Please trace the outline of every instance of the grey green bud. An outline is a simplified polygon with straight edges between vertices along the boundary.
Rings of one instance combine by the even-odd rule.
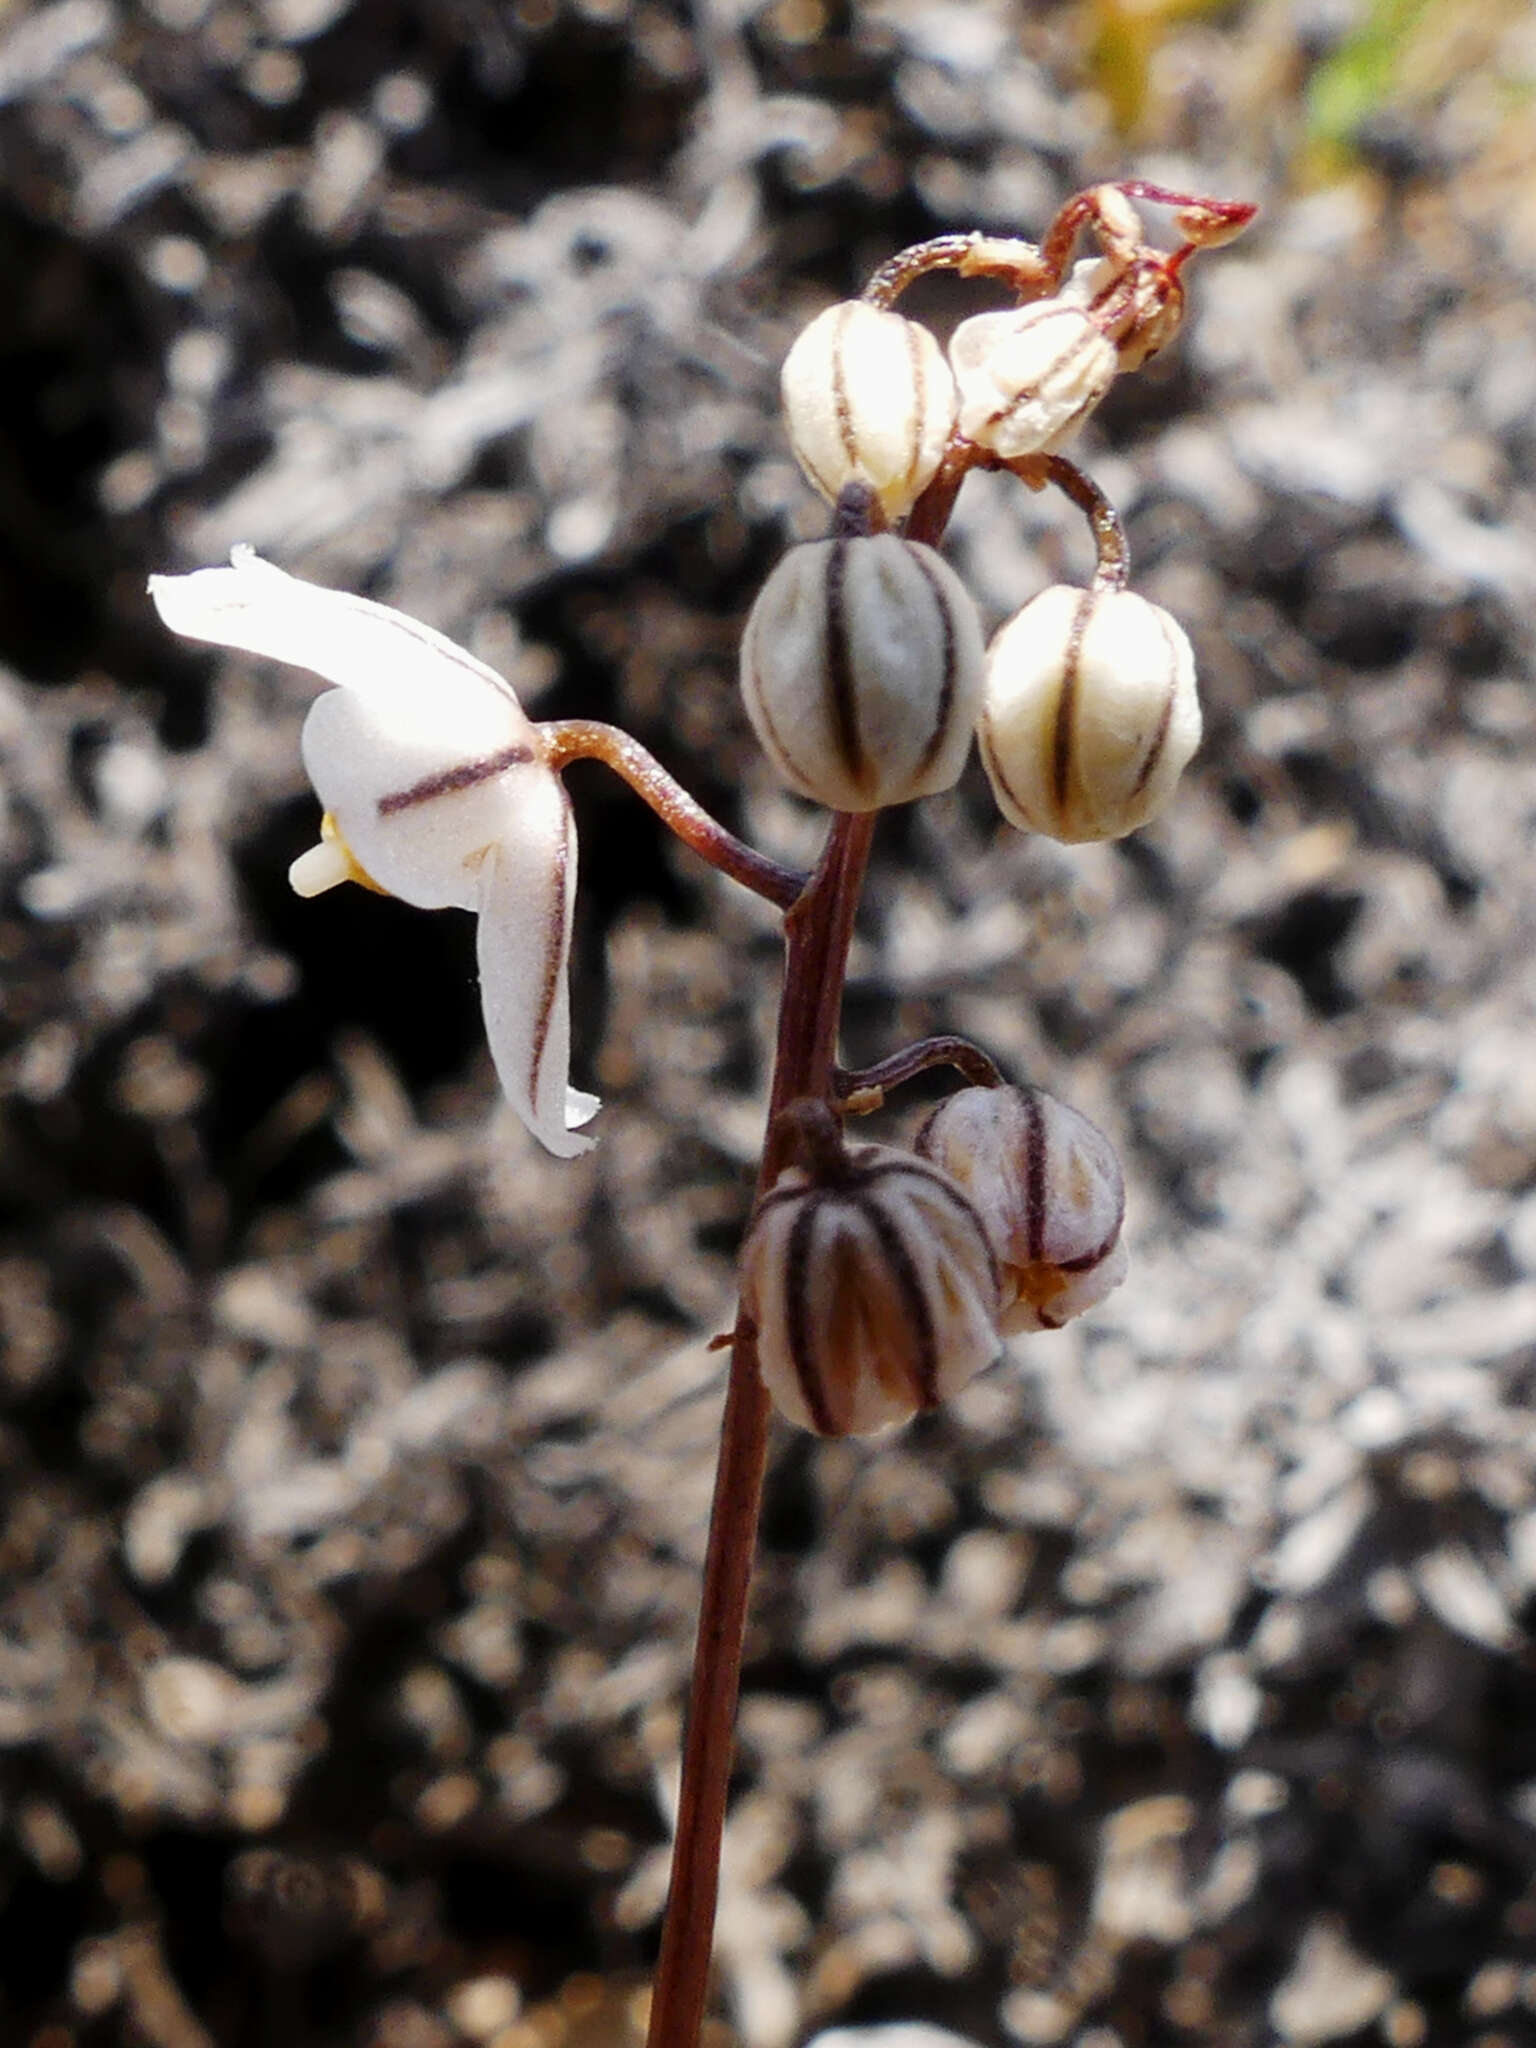
[[[768,758],[790,788],[836,810],[864,812],[942,791],[957,781],[969,749],[981,698],[984,650],[976,607],[956,575],[932,549],[887,533],[804,543],[790,550],[769,577],[749,616],[742,643],[741,682],[748,715]]]
[[[742,1303],[754,1330],[760,1371],[776,1407],[793,1424],[829,1436],[868,1434],[902,1422],[950,1397],[998,1357],[999,1272],[987,1231],[970,1201],[942,1170],[906,1152],[874,1145],[840,1148],[837,1167],[789,1167],[760,1201],[742,1253]]]

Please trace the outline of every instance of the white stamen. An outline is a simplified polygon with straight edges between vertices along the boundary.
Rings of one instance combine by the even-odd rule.
[[[333,841],[323,841],[312,847],[292,862],[288,875],[290,886],[302,898],[316,897],[352,878],[352,866],[343,848]]]

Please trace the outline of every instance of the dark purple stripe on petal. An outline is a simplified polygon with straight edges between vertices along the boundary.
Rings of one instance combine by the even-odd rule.
[[[856,686],[848,628],[845,584],[851,540],[839,537],[832,540],[827,560],[825,590],[825,653],[832,738],[848,780],[856,788],[863,788],[867,764],[859,728]]]
[[[852,407],[847,381],[845,353],[847,330],[856,308],[852,302],[839,309],[832,355],[834,415],[839,439],[850,467],[857,467],[857,449]]]
[[[1130,794],[1133,799],[1140,796],[1147,786],[1164,751],[1170,731],[1177,694],[1178,653],[1168,629],[1168,621],[1160,613],[1155,615],[1166,647],[1168,659],[1168,677],[1165,697],[1160,716]]]
[[[377,801],[378,816],[389,817],[440,797],[474,788],[513,767],[530,764],[535,758],[533,749],[524,743],[501,749],[495,753],[455,765],[423,779],[405,789],[388,793]]]
[[[537,1111],[540,1076],[553,1014],[559,991],[561,966],[564,952],[570,840],[570,803],[563,784],[557,781],[562,807],[562,828],[551,865],[551,890],[549,910],[546,918],[544,964],[531,1049],[529,1085],[531,1106]]]
[[[955,624],[945,590],[932,565],[915,546],[911,555],[927,582],[937,610],[942,638],[941,671],[938,699],[934,716],[934,729],[918,762],[917,773],[919,777],[927,773],[947,736],[955,691],[957,668],[957,648]]]

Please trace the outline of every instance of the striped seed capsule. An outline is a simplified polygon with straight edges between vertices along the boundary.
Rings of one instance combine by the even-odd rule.
[[[985,691],[978,732],[983,761],[1000,808],[1012,824],[1069,843],[1118,838],[1146,823],[1163,807],[1200,740],[1201,722],[1191,647],[1181,628],[1168,613],[1130,592],[1055,586],[1041,593],[999,630],[988,651]]]
[[[1057,1328],[1106,1296],[1124,1277],[1128,1261],[1123,1241],[1124,1185],[1118,1158],[1108,1139],[1084,1116],[1036,1087],[968,1088],[947,1099],[925,1124],[916,1141],[918,1153],[943,1171],[967,1195],[989,1231],[999,1263],[1003,1294],[998,1327],[1006,1334]]]
[[[1057,450],[1076,433],[1110,388],[1120,364],[1118,349],[1076,292],[1007,311],[981,314],[959,323],[951,339],[949,354],[959,393],[958,430],[967,440],[1007,461]]]
[[[865,483],[872,489],[889,522],[904,517],[938,469],[954,426],[957,398],[953,376],[937,340],[917,322],[858,300],[829,307],[798,336],[783,365],[781,384],[787,430],[793,452],[808,480],[832,503],[848,483]]]
[[[776,1407],[793,1424],[827,1436],[864,1435],[905,1421],[954,1394],[998,1357],[999,1275],[987,1232],[970,1201],[941,1170],[897,1149],[874,1145],[841,1149],[836,1169],[789,1167],[759,1204],[742,1253],[742,1304],[755,1329],[760,1370]]]
[[[965,762],[980,704],[984,659],[981,631],[974,603],[953,571],[932,549],[887,533],[833,538],[792,547],[770,576],[747,619],[741,654],[741,684],[748,713],[763,749],[788,787],[833,809],[860,813],[935,793],[954,785]]]

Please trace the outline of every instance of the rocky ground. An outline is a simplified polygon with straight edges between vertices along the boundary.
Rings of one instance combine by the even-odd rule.
[[[760,1126],[779,952],[771,919],[681,853],[600,770],[572,774],[584,863],[576,954],[577,1076],[602,1092],[601,1145],[573,1165],[544,1158],[498,1105],[479,1027],[468,924],[348,891],[300,904],[283,879],[316,822],[296,755],[304,679],[172,643],[146,606],[144,576],[221,559],[232,542],[416,612],[501,666],[539,714],[618,717],[739,830],[802,859],[813,821],[769,782],[734,691],[735,638],[764,570],[822,515],[790,464],[775,414],[776,365],[801,319],[907,241],[960,226],[1031,232],[1081,183],[1126,171],[1262,201],[1259,226],[1196,271],[1198,315],[1176,355],[1114,393],[1082,454],[1127,515],[1141,590],[1179,613],[1199,652],[1209,737],[1173,811],[1131,843],[1073,850],[1011,834],[974,765],[956,793],[885,822],[856,949],[846,1039],[859,1060],[929,1028],[960,1028],[1091,1114],[1120,1144],[1130,1185],[1131,1280],[1083,1325],[1027,1344],[944,1414],[874,1444],[776,1439],[720,1934],[722,2041],[795,2048],[823,2028],[930,2019],[981,2045],[1521,2041],[1536,2037],[1536,882],[1536,706],[1530,696],[1536,244],[1530,15],[1519,5],[1429,10],[1399,63],[1373,57],[1371,12],[1277,0],[1204,12],[908,0],[646,0],[11,0],[0,34],[0,2038],[27,2048],[605,2048],[624,2040],[653,1949],[720,1388],[717,1354]],[[1087,557],[1077,514],[989,478],[967,484],[950,550],[994,621]],[[1365,80],[1342,153],[1320,114]]]

